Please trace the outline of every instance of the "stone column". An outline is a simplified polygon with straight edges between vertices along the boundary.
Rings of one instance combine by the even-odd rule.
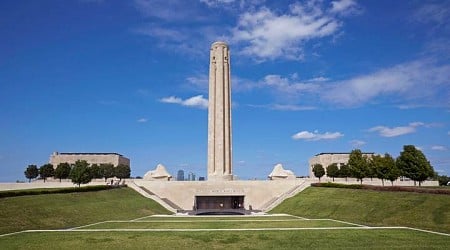
[[[223,42],[216,42],[211,45],[210,56],[209,85],[209,98],[208,121],[208,180],[214,181],[227,180],[232,180],[232,174],[231,121],[231,94],[230,71],[230,64],[229,49],[227,44]]]

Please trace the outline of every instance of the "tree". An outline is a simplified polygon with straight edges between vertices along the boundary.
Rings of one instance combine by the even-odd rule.
[[[45,164],[39,168],[39,172],[40,176],[44,181],[45,182],[47,177],[53,177],[54,175],[54,168],[52,164]]]
[[[424,180],[435,175],[433,168],[423,153],[413,145],[404,145],[403,150],[400,155],[397,159],[396,164],[400,171],[402,175],[414,181],[414,185],[416,185],[416,181],[419,182],[419,187]]]
[[[67,163],[62,163],[58,164],[57,169],[56,167],[55,172],[54,174],[55,178],[59,178],[60,182],[61,182],[62,179],[67,179],[69,176],[71,169],[71,168],[70,164],[66,162]]]
[[[329,165],[326,170],[326,173],[328,177],[332,177],[334,183],[334,178],[339,176],[339,169],[337,163],[333,163]]]
[[[348,165],[346,164],[341,164],[340,168],[339,169],[339,177],[341,177],[345,178],[346,182],[348,179],[347,179],[350,175],[350,170]]]
[[[372,160],[372,156],[371,158],[366,158],[367,166],[367,170],[366,177],[370,178],[371,181],[373,181],[373,178],[377,178],[377,170],[376,166]]]
[[[391,157],[386,159],[385,158],[386,163],[389,167],[389,169],[387,173],[386,178],[387,179],[391,181],[391,185],[393,186],[393,182],[399,178],[401,174],[400,175],[400,170],[397,168],[395,160]]]
[[[120,181],[124,178],[129,178],[130,176],[131,171],[129,166],[128,165],[120,164],[114,169],[114,174],[119,180]]]
[[[112,164],[100,164],[100,171],[102,176],[105,180],[106,183],[107,179],[108,178],[114,177],[114,165]]]
[[[370,164],[373,169],[375,170],[375,173],[376,177],[382,180],[382,184],[384,187],[384,180],[387,179],[387,173],[389,172],[389,168],[385,163],[385,158],[380,155],[374,155],[370,160]]]
[[[358,149],[354,149],[350,154],[348,164],[350,171],[350,175],[358,180],[362,183],[363,182],[363,178],[367,177],[368,173],[368,163],[367,158],[363,156],[361,151]]]
[[[321,178],[323,175],[324,177],[325,171],[322,165],[320,164],[314,164],[312,170],[315,176],[319,178],[319,183]]]
[[[30,183],[32,178],[33,179],[37,177],[38,177],[39,173],[39,170],[36,165],[28,165],[28,166],[24,172],[26,178],[30,180],[29,181]]]
[[[96,179],[101,178],[103,178],[103,175],[102,170],[99,165],[95,164],[92,164],[90,168],[92,169],[90,169],[92,177],[92,178]]]
[[[73,183],[77,184],[79,188],[81,184],[89,183],[92,179],[90,171],[89,165],[86,161],[82,160],[77,160],[79,161],[76,161],[71,171],[69,176]]]
[[[446,186],[450,181],[450,177],[449,177],[445,175],[438,175],[438,177],[437,178],[440,186]]]

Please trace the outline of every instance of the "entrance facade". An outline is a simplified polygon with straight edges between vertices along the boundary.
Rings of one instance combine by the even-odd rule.
[[[195,206],[196,210],[217,210],[218,212],[222,210],[243,210],[244,208],[244,196],[242,195],[237,195],[235,196],[195,196]]]

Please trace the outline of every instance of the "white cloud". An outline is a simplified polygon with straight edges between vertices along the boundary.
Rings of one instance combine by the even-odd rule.
[[[319,85],[311,83],[293,82],[290,79],[281,77],[280,75],[266,75],[263,80],[262,84],[267,86],[275,88],[279,91],[288,93],[292,94],[296,94],[306,92],[311,92],[317,90],[318,90]]]
[[[232,41],[245,44],[241,53],[253,57],[258,61],[263,61],[268,59],[283,58],[293,60],[298,60],[303,58],[303,46],[305,42],[314,39],[330,36],[337,33],[342,23],[337,17],[336,13],[348,9],[351,4],[338,2],[334,3],[331,9],[326,9],[320,1],[308,1],[301,3],[297,2],[289,6],[289,13],[278,13],[267,8],[263,7],[256,11],[249,11],[242,14],[239,18],[238,24],[233,30]]]
[[[315,107],[309,106],[305,106],[289,104],[270,104],[260,105],[248,104],[247,106],[255,108],[264,108],[272,110],[287,111],[297,111],[314,110],[317,108]]]
[[[361,140],[354,140],[350,141],[351,146],[354,148],[358,148],[366,144],[366,142]]]
[[[450,74],[450,64],[438,65],[431,60],[424,59],[398,65],[365,75],[358,76],[346,80],[334,82],[326,86],[322,86],[323,92],[322,98],[328,102],[348,106],[360,105],[377,98],[389,96],[395,96],[394,100],[406,102],[413,101],[419,101],[429,103],[436,103],[441,105],[450,98],[449,84]]]
[[[330,11],[331,13],[335,13],[343,15],[357,14],[361,12],[361,10],[357,7],[359,7],[355,1],[353,0],[342,0],[338,1],[333,1],[331,2],[331,6],[332,6]]]
[[[177,21],[189,18],[194,19],[200,15],[194,15],[196,9],[192,8],[187,8],[185,0],[134,0],[135,8],[145,16],[147,17],[158,18],[167,21]]]
[[[311,132],[307,131],[302,131],[297,133],[292,136],[292,139],[297,140],[315,141],[322,140],[328,140],[337,139],[345,135],[339,132],[335,132],[331,133],[332,132],[326,132],[322,134],[318,133],[318,131]]]
[[[135,29],[134,30],[135,33],[148,36],[157,37],[162,40],[167,41],[173,41],[180,42],[184,41],[188,39],[188,37],[185,32],[183,32],[180,30],[173,29],[161,27],[154,24],[148,24]]]
[[[450,25],[448,21],[450,17],[450,6],[445,1],[441,3],[430,3],[424,4],[419,8],[416,10],[413,16],[413,19],[418,22],[430,23],[434,23],[443,26],[448,29]]]
[[[447,148],[445,146],[439,145],[434,145],[430,148],[433,150],[440,151],[447,151]]]
[[[199,108],[205,109],[208,108],[208,100],[203,97],[203,95],[198,95],[184,100],[178,97],[173,96],[167,97],[160,99],[160,101],[164,103],[179,104],[183,106]]]
[[[377,126],[373,127],[368,130],[370,132],[378,132],[379,135],[383,137],[394,137],[398,136],[412,133],[416,132],[417,127],[421,126],[425,126],[425,124],[421,122],[412,122],[406,126],[402,126],[394,127],[390,128],[385,126]]]
[[[213,7],[218,6],[224,4],[229,4],[235,2],[235,0],[200,0],[200,2],[201,2],[209,6],[209,7]]]
[[[145,123],[149,120],[146,118],[141,118],[136,121],[139,123]]]

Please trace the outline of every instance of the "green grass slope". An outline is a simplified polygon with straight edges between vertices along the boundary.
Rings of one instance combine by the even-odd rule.
[[[373,226],[406,226],[437,231],[441,232],[450,233],[450,196],[446,195],[426,194],[399,192],[384,192],[378,191],[330,188],[310,187],[304,191],[293,197],[286,200],[270,212],[273,213],[285,213],[310,218],[329,218],[341,220]]]
[[[121,188],[108,190],[92,192],[63,194],[54,194],[14,197],[0,199],[0,234],[30,229],[58,229],[74,227],[107,220],[127,220],[154,214],[169,214],[170,212],[152,200],[143,197],[133,190],[129,188]]]

